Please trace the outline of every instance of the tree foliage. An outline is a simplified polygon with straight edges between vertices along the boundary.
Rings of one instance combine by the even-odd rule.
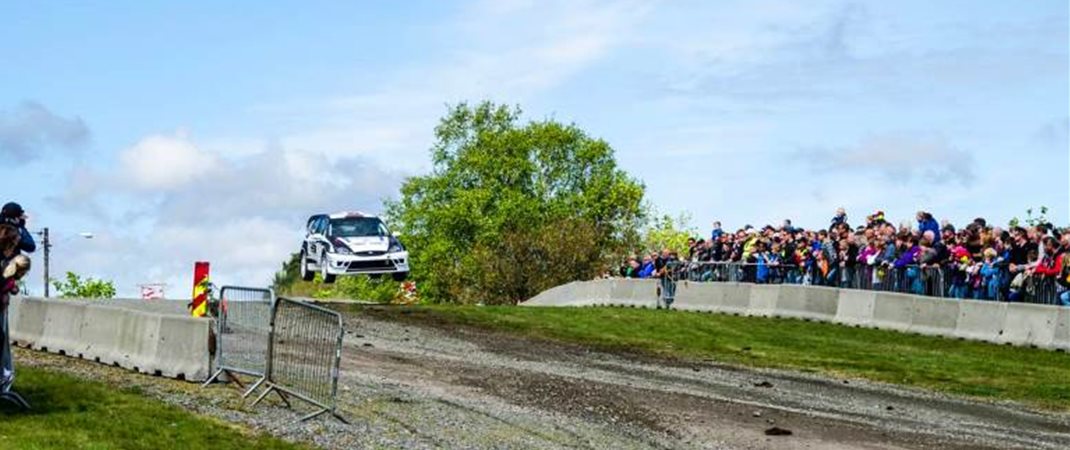
[[[688,251],[688,240],[697,235],[697,231],[689,225],[691,221],[690,216],[686,214],[681,214],[676,218],[666,215],[653,218],[643,232],[642,245],[642,250],[646,252],[659,252],[666,248],[682,256],[686,256]]]
[[[518,302],[546,288],[572,280],[592,277],[607,266],[609,256],[619,254],[630,239],[634,240],[643,216],[642,200],[644,187],[617,167],[612,148],[603,140],[591,138],[577,127],[548,120],[521,123],[521,110],[485,102],[475,105],[461,104],[452,108],[435,129],[436,141],[431,150],[432,173],[408,178],[402,186],[400,200],[388,204],[387,211],[395,229],[400,230],[407,245],[421,296],[439,301],[480,302],[489,304]]]
[[[400,294],[400,283],[393,281],[388,275],[378,279],[373,279],[367,276],[351,276],[339,277],[334,284],[323,284],[321,276],[318,272],[312,282],[305,282],[300,279],[300,252],[295,252],[289,259],[283,263],[280,271],[276,272],[272,285],[273,289],[279,294],[285,295],[306,296],[316,298],[344,298],[386,303],[394,301]]]
[[[1031,208],[1026,208],[1026,217],[1024,221],[1018,218],[1017,216],[1012,218],[1009,222],[1009,226],[1014,227],[1023,225],[1031,227],[1049,223],[1049,219],[1046,217],[1049,210],[1046,206],[1040,206],[1037,211],[1040,213],[1036,216],[1033,215],[1035,209]]]
[[[95,298],[106,299],[113,298],[116,294],[115,287],[111,281],[95,279],[89,277],[83,278],[72,272],[67,272],[65,281],[55,280],[51,280],[52,284],[55,288],[61,297],[70,298]]]

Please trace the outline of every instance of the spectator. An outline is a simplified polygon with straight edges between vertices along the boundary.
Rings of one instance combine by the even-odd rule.
[[[20,248],[24,248],[20,229],[9,223],[2,223],[0,227],[0,267],[2,271],[0,275],[0,392],[4,393],[9,392],[15,377],[12,354],[10,347],[7,312],[10,296],[18,292],[16,285],[17,281],[29,269],[28,258],[19,254]]]
[[[17,250],[23,252],[32,253],[37,249],[32,235],[26,228],[27,217],[22,207],[18,203],[10,202],[0,208],[0,222],[9,224],[17,228],[20,238],[18,244]]]
[[[663,249],[661,253],[655,261],[655,277],[659,279],[659,285],[658,292],[659,302],[656,308],[661,309],[663,303],[666,309],[670,309],[674,300],[675,288],[675,281],[672,275],[673,265],[677,260],[676,255],[672,253],[667,249]]]
[[[980,274],[982,278],[982,286],[984,287],[987,299],[994,300],[999,298],[999,292],[1003,284],[1001,277],[1002,273],[999,266],[1001,259],[997,255],[997,251],[993,248],[986,248],[983,255],[984,262],[980,270]]]
[[[654,263],[653,259],[649,256],[645,256],[642,263],[638,273],[638,278],[651,278],[653,275],[655,270]]]
[[[1059,287],[1058,297],[1062,306],[1070,306],[1070,232],[1064,232],[1061,236],[1062,255],[1059,262],[1061,269],[1058,274],[1056,281]]]
[[[831,223],[829,229],[831,230],[836,226],[840,224],[847,224],[847,215],[845,210],[842,206],[836,210],[835,216],[831,219]]]
[[[939,241],[940,230],[940,226],[939,224],[930,213],[923,211],[919,211],[916,216],[918,224],[918,231],[922,233],[931,230],[936,237],[934,241],[935,242]]]
[[[724,234],[724,233],[721,227],[721,223],[718,221],[713,222],[713,229],[711,233],[711,239],[715,241],[719,240]]]
[[[917,227],[908,222],[897,228],[880,210],[866,218],[866,225],[852,228],[847,224],[847,213],[840,208],[827,229],[809,230],[795,226],[789,218],[780,227],[747,225],[738,230],[723,230],[715,223],[715,239],[689,239],[685,269],[676,272],[697,281],[738,281],[768,283],[799,283],[890,290],[948,297],[997,300],[1014,299],[1049,302],[1062,301],[1070,287],[1070,279],[1053,273],[1070,265],[1064,263],[1070,243],[1070,233],[1045,225],[1006,230],[978,218],[960,228],[950,223],[939,225],[929,212],[921,211],[916,215]],[[625,262],[620,276],[656,277],[664,257],[657,252],[641,259]],[[1054,245],[1037,246],[1042,241],[1051,241]]]

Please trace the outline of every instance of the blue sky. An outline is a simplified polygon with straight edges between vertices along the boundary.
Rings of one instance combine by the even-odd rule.
[[[347,209],[378,211],[406,176],[426,171],[433,126],[449,104],[486,99],[522,106],[527,117],[571,121],[612,144],[623,167],[646,184],[649,202],[664,214],[689,213],[698,229],[719,218],[728,228],[793,219],[796,225],[821,226],[839,205],[857,220],[879,208],[895,220],[907,220],[920,208],[957,223],[981,216],[1002,224],[1031,206],[1048,205],[1056,222],[1070,223],[1068,6],[1066,1],[995,2],[693,1],[498,1],[464,2],[53,2],[3,2],[0,28],[0,158],[10,164],[0,190],[24,204],[36,229],[48,225],[56,235],[54,272],[72,271],[116,280],[120,294],[133,295],[139,282],[167,282],[171,297],[186,296],[193,260],[211,260],[217,283],[265,283],[287,254],[297,249],[304,217],[314,212]],[[77,239],[79,231],[94,231],[94,240]],[[29,287],[40,293],[37,271]]]

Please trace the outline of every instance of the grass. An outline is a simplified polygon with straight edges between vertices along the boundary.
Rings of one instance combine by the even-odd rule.
[[[98,382],[86,381],[69,375],[31,367],[20,367],[16,389],[32,403],[34,410],[27,412],[17,411],[5,402],[0,405],[0,449],[153,449],[171,448],[194,449],[292,449],[303,448],[268,436],[252,434],[240,428],[215,420],[198,416],[181,409],[149,398],[129,389],[121,389]]]
[[[1018,401],[1048,410],[1070,411],[1070,355],[1061,352],[1005,346],[795,320],[747,317],[689,312],[612,308],[488,307],[435,306],[380,308],[345,306],[357,311],[449,326],[479,327],[526,337],[580,344],[611,351],[623,351],[684,360],[708,360],[742,366],[787,369],[844,377],[854,377],[985,399]]]

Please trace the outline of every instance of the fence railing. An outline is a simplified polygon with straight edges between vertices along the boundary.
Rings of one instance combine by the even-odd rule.
[[[278,297],[272,310],[271,329],[269,343],[266,381],[267,389],[263,391],[253,404],[257,404],[273,391],[289,406],[289,395],[320,408],[299,419],[303,421],[325,414],[330,414],[342,422],[346,422],[337,411],[337,391],[342,343],[344,330],[340,313],[303,302]]]
[[[238,375],[257,377],[256,381],[243,393],[243,397],[250,395],[266,380],[272,309],[275,301],[275,294],[271,289],[233,286],[223,286],[220,291],[218,301],[213,309],[216,315],[215,345],[215,373],[205,382],[206,386],[219,379],[225,374],[228,380],[243,386]]]
[[[670,273],[673,280],[695,282],[746,282],[764,284],[797,284],[906,293],[936,297],[963,298],[1000,301],[1013,301],[1046,304],[1059,304],[1059,288],[1054,278],[1011,274],[1005,265],[983,276],[960,267],[929,265],[910,265],[897,267],[888,265],[823,266],[819,264],[800,266],[788,264],[766,264],[727,262],[679,262],[672,265]]]

